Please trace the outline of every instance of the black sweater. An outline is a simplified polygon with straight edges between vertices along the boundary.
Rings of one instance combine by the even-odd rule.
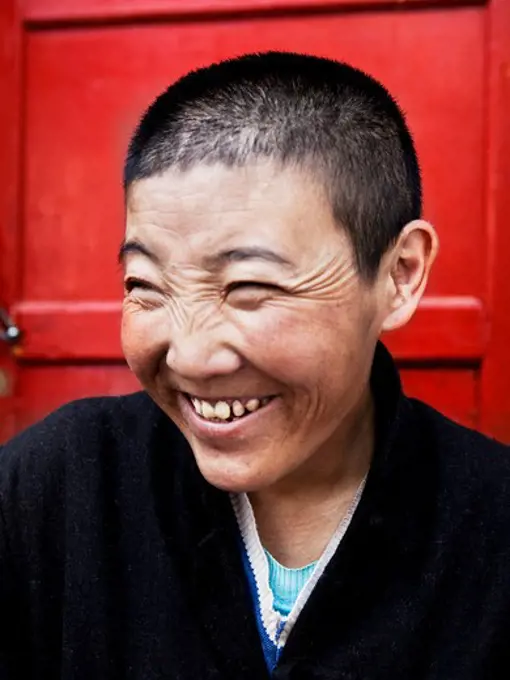
[[[69,680],[263,680],[267,675],[239,550],[237,527],[228,497],[201,478],[185,439],[144,393],[127,397],[87,400],[68,405],[8,443],[0,452],[0,679]],[[390,358],[380,350],[372,380],[378,417],[376,450],[365,491],[349,529],[293,629],[273,677],[281,679],[406,680],[510,680],[510,456],[507,448],[450,422],[431,408],[403,396]]]

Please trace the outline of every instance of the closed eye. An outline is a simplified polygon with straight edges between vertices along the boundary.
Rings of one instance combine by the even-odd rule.
[[[228,292],[233,292],[233,291],[245,288],[262,288],[270,290],[281,290],[281,287],[266,282],[252,281],[246,280],[248,281],[240,281],[234,282],[228,285]]]
[[[136,289],[143,290],[153,290],[153,288],[150,284],[145,281],[135,278],[127,278],[124,283],[125,292],[129,293]]]

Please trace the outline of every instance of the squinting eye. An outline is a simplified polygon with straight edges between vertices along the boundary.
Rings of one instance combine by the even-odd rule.
[[[150,290],[151,286],[147,283],[139,279],[130,278],[125,280],[124,285],[126,292],[130,293],[135,289]]]
[[[255,281],[236,281],[227,286],[226,293],[224,297],[227,302],[232,306],[247,311],[255,311],[267,301],[277,297],[283,292],[283,289],[277,285]]]
[[[228,292],[232,292],[240,289],[247,288],[261,288],[271,290],[280,290],[278,286],[271,284],[263,282],[251,281],[237,281],[229,284],[228,288]]]

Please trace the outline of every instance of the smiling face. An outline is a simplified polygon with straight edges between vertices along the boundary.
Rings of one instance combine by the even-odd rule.
[[[203,165],[185,172],[174,170],[135,183],[128,192],[126,237],[123,249],[126,289],[123,311],[123,348],[129,365],[149,394],[186,435],[203,476],[215,486],[233,491],[256,491],[309,473],[338,459],[341,452],[366,429],[371,410],[368,384],[374,349],[387,311],[383,282],[368,284],[360,280],[348,235],[336,225],[323,190],[304,170],[277,168],[268,162],[237,168]]]

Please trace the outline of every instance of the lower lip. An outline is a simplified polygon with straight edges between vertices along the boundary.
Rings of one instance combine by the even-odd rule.
[[[264,418],[277,407],[278,397],[272,398],[270,402],[257,410],[231,422],[221,423],[206,420],[197,414],[194,408],[188,399],[182,393],[178,393],[178,403],[185,420],[191,431],[197,438],[220,439],[243,437],[257,433],[257,427],[259,432]]]

